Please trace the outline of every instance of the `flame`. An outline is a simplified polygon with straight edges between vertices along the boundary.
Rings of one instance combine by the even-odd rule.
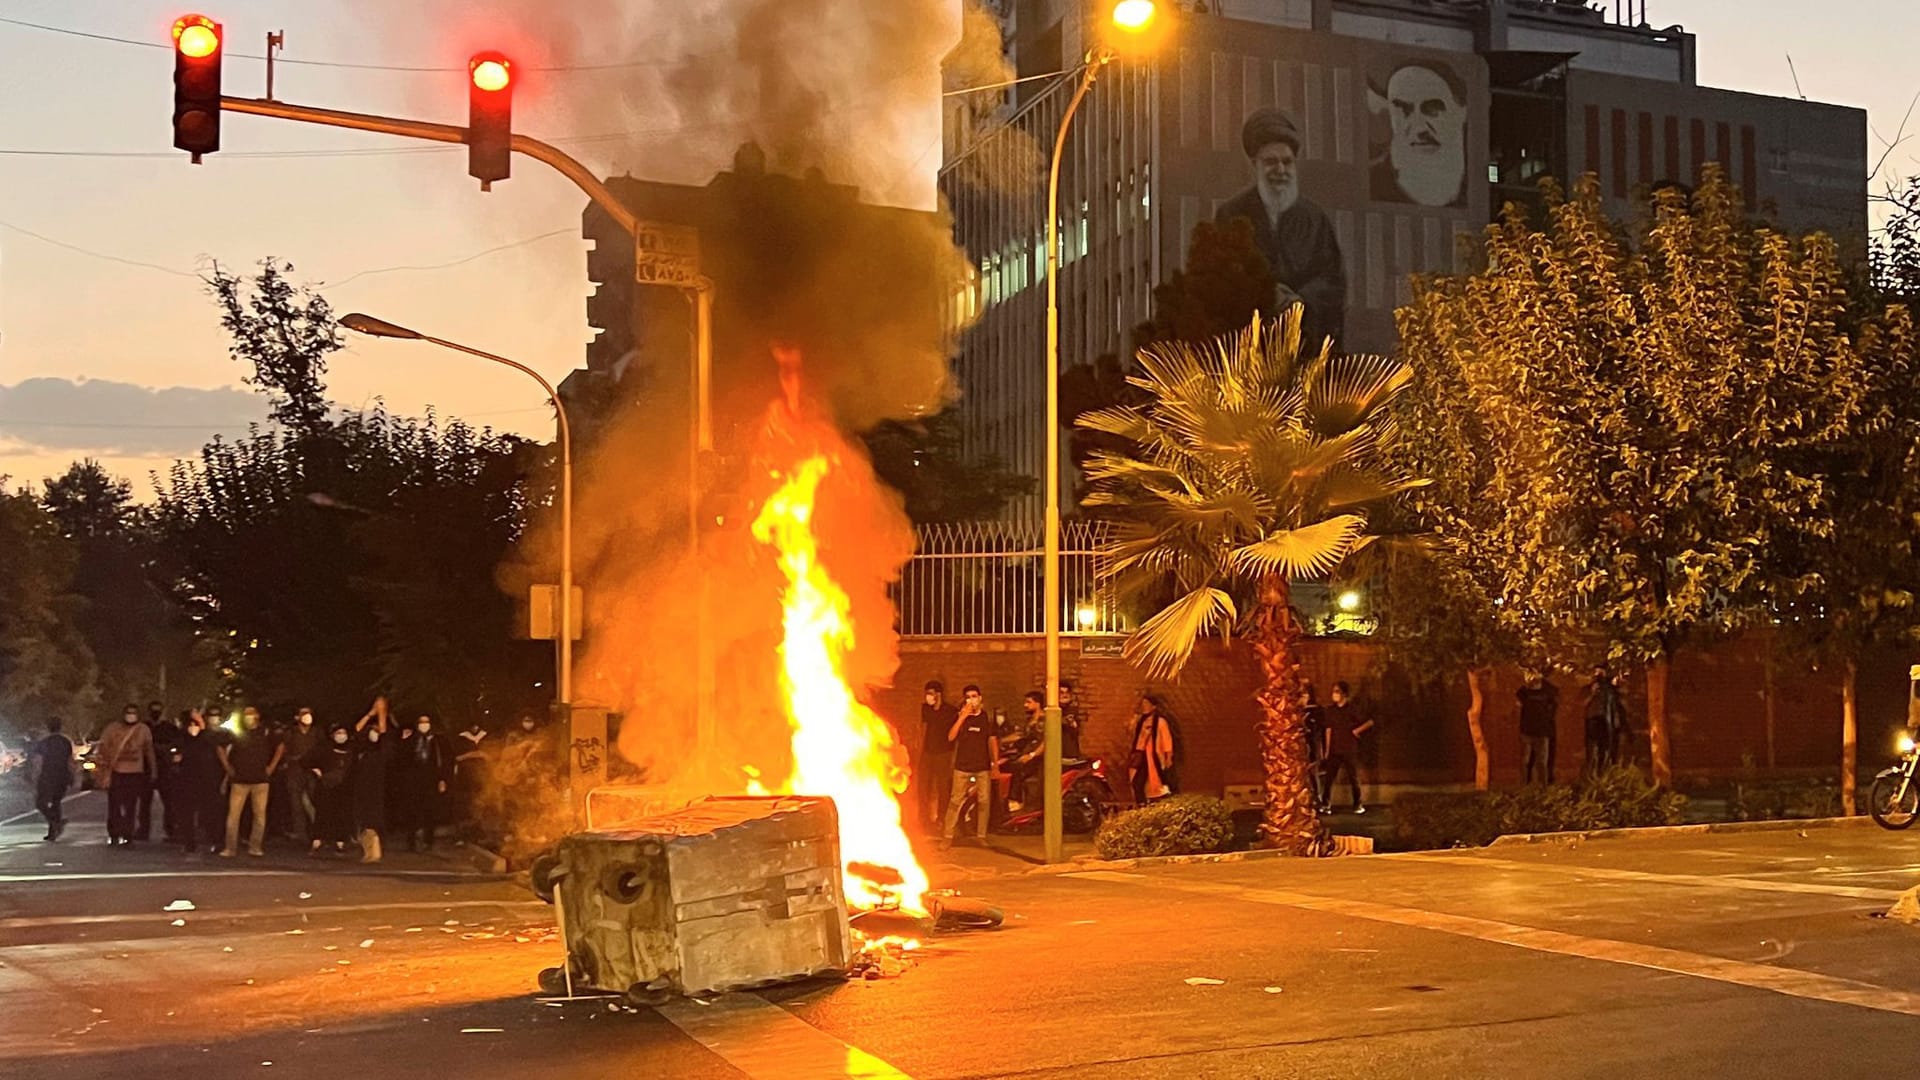
[[[909,780],[902,751],[884,720],[858,701],[845,676],[845,660],[855,641],[849,596],[822,567],[812,521],[820,483],[835,467],[829,455],[815,453],[784,474],[775,474],[781,484],[765,503],[751,527],[755,539],[774,548],[787,583],[782,598],[781,684],[790,725],[793,773],[781,787],[789,793],[832,797],[838,809],[844,882],[849,904],[872,909],[896,904],[911,914],[925,914],[922,898],[930,883],[915,857],[902,824],[899,797]],[[849,868],[858,862],[894,869],[903,881],[887,889]]]

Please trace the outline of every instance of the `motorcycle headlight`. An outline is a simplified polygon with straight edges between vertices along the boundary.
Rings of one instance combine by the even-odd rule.
[[[1915,739],[1909,734],[1902,733],[1898,738],[1897,745],[1898,753],[1904,756],[1914,753],[1916,746]]]

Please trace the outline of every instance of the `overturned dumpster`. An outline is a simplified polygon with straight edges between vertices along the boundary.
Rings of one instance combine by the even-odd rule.
[[[845,976],[853,958],[840,866],[837,812],[830,798],[786,797],[711,797],[680,809],[623,822],[621,828],[577,833],[564,838],[544,870],[568,951],[567,968],[542,974],[549,991],[586,989],[624,994],[636,1002],[658,1003],[674,995],[704,995],[820,976]]]

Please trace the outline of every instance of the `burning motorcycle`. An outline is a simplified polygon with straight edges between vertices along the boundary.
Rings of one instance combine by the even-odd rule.
[[[1916,783],[1916,765],[1920,763],[1920,748],[1912,732],[1902,732],[1898,740],[1897,748],[1901,761],[1877,774],[1870,789],[1868,807],[1869,814],[1878,825],[1889,830],[1902,830],[1911,826],[1920,815],[1920,783]]]

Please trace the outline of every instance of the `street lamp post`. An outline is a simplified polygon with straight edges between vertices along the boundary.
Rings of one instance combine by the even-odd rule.
[[[573,581],[572,546],[572,454],[570,425],[563,402],[548,380],[530,367],[508,358],[435,337],[361,313],[351,313],[339,320],[343,327],[368,336],[422,341],[514,368],[538,382],[556,409],[558,437],[561,456],[561,513],[560,582],[558,591],[556,700],[563,716],[570,714],[572,701],[572,603]]]
[[[1047,257],[1045,453],[1045,495],[1043,555],[1043,590],[1046,691],[1044,717],[1045,736],[1042,779],[1045,858],[1052,864],[1063,860],[1063,837],[1061,777],[1062,725],[1060,701],[1060,652],[1063,617],[1060,584],[1060,447],[1059,390],[1060,362],[1058,280],[1060,265],[1059,189],[1061,168],[1072,120],[1101,70],[1117,56],[1115,48],[1102,46],[1087,53],[1076,88],[1059,124],[1049,172],[1046,235]],[[1115,31],[1140,41],[1157,21],[1158,7],[1154,0],[1118,0],[1110,10],[1110,24]]]

